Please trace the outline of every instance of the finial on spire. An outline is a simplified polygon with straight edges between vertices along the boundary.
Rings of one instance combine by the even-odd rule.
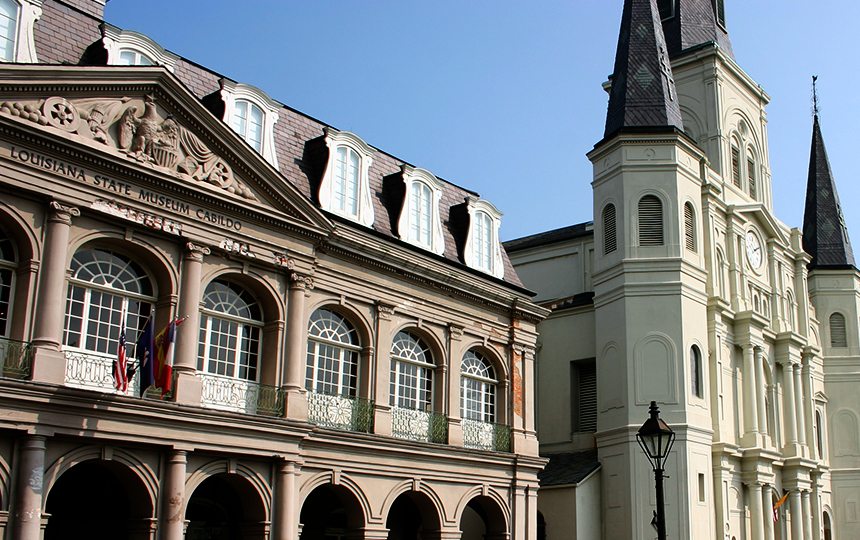
[[[813,74],[812,79],[813,105],[813,110],[814,116],[818,117],[819,111],[819,103],[817,91],[817,84],[816,86],[818,76]]]

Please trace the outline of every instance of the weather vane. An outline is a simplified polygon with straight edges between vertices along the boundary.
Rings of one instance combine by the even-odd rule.
[[[816,84],[818,76],[813,74],[812,79],[813,105],[813,112],[816,117],[819,113],[819,103]]]

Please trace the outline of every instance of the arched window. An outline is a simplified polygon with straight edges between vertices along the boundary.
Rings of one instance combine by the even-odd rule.
[[[461,365],[461,393],[460,397],[461,415],[463,419],[492,423],[496,421],[496,399],[498,382],[493,367],[485,357],[476,351],[470,350],[464,355]]]
[[[254,382],[258,381],[259,365],[263,319],[261,308],[251,294],[243,288],[231,282],[215,280],[208,285],[203,296],[200,323],[200,337],[198,353],[198,369],[211,374]]]
[[[830,516],[829,512],[825,511],[823,513],[823,520],[824,540],[832,540],[832,525]]]
[[[435,367],[430,350],[420,339],[405,331],[400,331],[394,338],[391,351],[390,405],[394,407],[429,412],[433,410],[433,373]]]
[[[0,230],[0,337],[8,337],[10,319],[12,304],[12,296],[14,288],[14,281],[17,259],[12,241],[9,239],[4,231]]]
[[[731,148],[731,177],[733,185],[739,188],[741,187],[741,163],[740,150],[733,140]]]
[[[691,203],[687,202],[684,206],[685,239],[685,246],[688,251],[695,252],[697,251],[695,219],[695,214],[693,206]]]
[[[717,295],[724,300],[726,296],[725,277],[725,259],[721,250],[717,248],[716,253],[716,266],[715,270],[717,274],[715,279],[717,288]]]
[[[615,206],[613,204],[609,204],[604,208],[603,215],[604,243],[604,254],[608,254],[617,250],[617,233],[616,210]]]
[[[344,213],[355,218],[358,214],[359,202],[359,169],[360,159],[358,153],[352,149],[344,146],[339,146],[336,151],[336,156],[334,174],[332,186],[332,209],[336,212]]]
[[[654,195],[645,195],[639,201],[638,208],[639,230],[639,242],[640,246],[662,246],[664,242],[663,225],[663,212],[662,203],[659,198]]]
[[[724,0],[714,0],[714,8],[715,16],[717,21],[722,27],[726,27],[725,11]]]
[[[790,329],[795,329],[795,304],[793,295],[791,290],[786,290],[786,303],[787,321]]]
[[[320,394],[350,397],[356,397],[357,389],[360,344],[358,335],[354,327],[345,318],[334,312],[324,309],[317,309],[311,316],[309,321],[305,387],[308,391]]]
[[[432,244],[432,240],[433,196],[433,192],[430,187],[422,182],[411,182],[409,200],[409,240],[413,242],[429,248]]]
[[[118,350],[120,333],[125,330],[126,344],[136,343],[138,335],[152,311],[155,296],[151,280],[140,266],[123,255],[106,250],[85,248],[76,252],[72,259],[66,310],[64,341],[66,347],[115,358]]]
[[[755,156],[752,150],[748,148],[747,153],[747,173],[748,193],[752,199],[757,199],[758,195],[758,181],[757,168]]]
[[[815,412],[814,427],[815,442],[816,446],[817,454],[819,460],[824,460],[823,447],[823,438],[822,429],[823,425],[820,411],[816,410]]]
[[[0,61],[10,62],[15,60],[15,51],[17,31],[18,14],[19,6],[14,0],[0,0]]]
[[[493,269],[493,239],[492,220],[486,212],[480,211],[475,212],[475,222],[473,230],[474,237],[473,248],[473,260],[477,268],[491,273]]]
[[[250,145],[258,152],[262,152],[263,146],[263,125],[264,115],[261,108],[247,100],[236,100],[231,121],[231,127],[237,133]]]
[[[126,48],[119,49],[119,60],[116,65],[141,66],[151,66],[156,64],[150,57],[143,53],[134,49]]]
[[[690,350],[690,376],[691,390],[694,396],[701,398],[703,394],[702,367],[702,360],[701,353],[697,345],[693,345]]]
[[[830,317],[829,321],[830,333],[830,343],[831,347],[847,347],[847,341],[845,317],[840,313],[833,313]]]

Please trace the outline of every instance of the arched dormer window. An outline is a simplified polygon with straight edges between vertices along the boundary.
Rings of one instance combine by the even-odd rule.
[[[758,199],[758,184],[757,163],[755,153],[751,148],[747,148],[747,186],[749,195],[753,199]]]
[[[7,62],[15,61],[15,53],[17,37],[18,19],[18,13],[19,7],[17,2],[13,0],[0,0],[0,60]]]
[[[178,60],[177,56],[167,51],[155,42],[146,36],[137,32],[122,30],[109,25],[105,25],[103,43],[108,53],[108,65],[145,66],[160,65],[172,72]]]
[[[616,209],[614,204],[608,204],[603,211],[603,228],[604,254],[608,254],[617,250],[617,222]]]
[[[685,243],[685,247],[687,250],[695,253],[697,250],[697,246],[695,212],[693,206],[689,201],[684,206]]]
[[[41,0],[0,0],[0,62],[37,63],[37,59],[34,36],[34,24],[42,15]]]
[[[499,233],[501,214],[492,204],[483,200],[470,197],[467,200],[467,209],[470,219],[470,226],[464,252],[465,263],[470,267],[499,278],[504,277],[504,269],[499,238]]]
[[[842,348],[847,347],[847,338],[845,317],[840,313],[832,313],[829,319],[830,341],[831,347],[838,347]]]
[[[440,214],[440,203],[443,191],[443,187],[440,181],[432,174],[426,170],[403,165],[402,169],[405,188],[405,198],[398,225],[399,235],[401,239],[440,255],[444,252],[445,247]]]
[[[278,167],[277,155],[275,151],[274,136],[274,126],[278,119],[281,106],[262,91],[252,86],[235,82],[227,79],[221,79],[221,97],[225,104],[224,121],[257,152],[274,167]]]
[[[638,204],[639,246],[662,246],[664,242],[663,217],[663,207],[662,202],[656,195],[645,195],[640,199]]]
[[[374,216],[369,179],[369,171],[372,161],[373,149],[357,136],[351,133],[339,131],[327,126],[324,131],[329,156],[319,190],[319,200],[323,209],[369,227],[373,225]]]

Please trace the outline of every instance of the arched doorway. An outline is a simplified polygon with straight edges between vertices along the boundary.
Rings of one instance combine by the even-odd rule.
[[[432,533],[440,531],[441,525],[436,509],[427,495],[413,490],[402,494],[396,498],[388,512],[386,526],[389,530],[388,540],[419,540],[432,537]]]
[[[154,522],[152,501],[140,479],[124,465],[115,461],[89,460],[74,466],[60,476],[49,491],[45,509],[49,516],[44,538],[48,540],[72,538],[86,538],[90,540],[148,539]]]
[[[832,540],[832,528],[830,514],[826,510],[823,514],[823,522],[824,536],[824,540]]]
[[[185,540],[231,540],[239,538],[253,540],[266,538],[268,529],[263,501],[250,483],[239,475],[223,473],[209,477],[196,488],[188,501],[185,518],[188,522]]]
[[[305,500],[301,510],[300,518],[301,526],[300,540],[339,540],[359,534],[364,522],[363,514],[356,498],[345,488],[328,484],[318,487],[311,492]]]
[[[486,496],[480,496],[472,499],[465,508],[461,517],[460,524],[462,535],[461,540],[499,540],[507,538],[507,527],[505,517],[497,502]]]

